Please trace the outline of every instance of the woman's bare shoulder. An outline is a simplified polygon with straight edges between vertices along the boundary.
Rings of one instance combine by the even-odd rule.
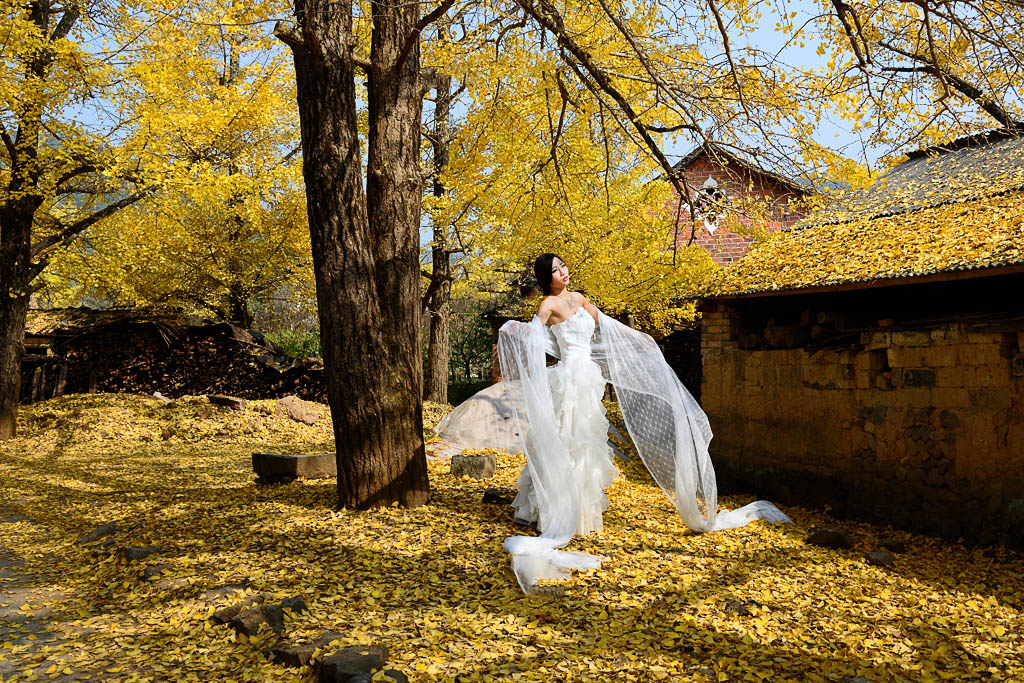
[[[541,310],[549,310],[553,307],[557,305],[557,298],[553,295],[546,295],[544,299],[541,302],[539,308]]]

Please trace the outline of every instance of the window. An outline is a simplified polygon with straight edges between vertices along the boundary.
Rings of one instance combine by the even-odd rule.
[[[705,229],[712,235],[717,230],[719,217],[723,210],[723,205],[728,196],[720,188],[714,177],[709,175],[698,193],[694,203],[695,217],[703,219]]]

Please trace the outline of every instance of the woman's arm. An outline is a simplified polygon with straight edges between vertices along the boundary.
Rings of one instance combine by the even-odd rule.
[[[581,294],[577,293],[581,300],[582,305],[587,312],[594,318],[595,322],[599,321],[598,320],[599,311],[586,297]]]
[[[552,306],[549,299],[545,299],[541,304],[538,310],[537,315],[543,325],[547,325],[552,313]]]

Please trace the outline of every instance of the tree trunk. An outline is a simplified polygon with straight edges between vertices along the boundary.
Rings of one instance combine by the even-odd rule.
[[[24,336],[29,297],[27,277],[29,272],[31,227],[34,214],[38,207],[38,197],[32,195],[10,200],[0,207],[0,441],[15,437],[17,413],[21,390],[21,365],[24,352]]]
[[[418,16],[418,4],[397,5],[375,3],[369,82],[370,126],[367,192],[364,196],[357,124],[351,2],[296,0],[295,9],[303,27],[301,35],[278,30],[278,36],[292,47],[296,71],[305,179],[323,353],[337,451],[339,507],[359,509],[398,502],[409,507],[426,503],[429,493],[422,433],[422,371],[418,353],[419,297],[418,229],[420,198],[418,159],[420,100],[417,89],[418,47],[411,52],[403,69],[394,73],[394,61]]]
[[[253,326],[254,318],[248,304],[249,298],[248,294],[240,284],[232,284],[229,289],[229,321],[236,324],[245,329],[249,329]]]
[[[433,222],[432,269],[433,293],[428,304],[430,324],[425,400],[448,403],[448,370],[451,354],[450,332],[452,275],[448,242],[448,227]],[[447,167],[449,154],[449,123],[451,99],[451,76],[438,76],[437,81],[434,118],[433,145],[434,196],[443,196],[447,191],[441,180],[441,175]]]

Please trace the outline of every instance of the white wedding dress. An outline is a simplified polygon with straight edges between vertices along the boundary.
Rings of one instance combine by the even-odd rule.
[[[599,567],[604,557],[562,550],[576,536],[600,530],[608,501],[603,490],[617,477],[607,439],[608,423],[602,402],[606,381],[612,384],[631,443],[654,481],[671,502],[687,527],[700,533],[732,529],[762,518],[771,522],[790,522],[789,518],[768,501],[756,501],[735,510],[719,509],[715,472],[707,449],[712,435],[708,418],[671,369],[652,338],[599,312],[597,325],[590,314],[581,308],[568,320],[546,328],[536,315],[529,324],[510,319],[499,331],[498,355],[503,381],[471,398],[438,424],[436,431],[444,448],[493,448],[526,454],[526,463],[513,504],[516,520],[537,525],[540,536],[511,535],[503,543],[519,585],[529,594],[537,590],[539,581],[568,579],[573,570]],[[560,357],[558,365],[546,367],[546,355]]]
[[[603,514],[609,503],[604,491],[620,474],[612,462],[612,452],[607,440],[609,425],[602,400],[605,392],[606,381],[599,366],[591,359],[591,343],[596,325],[594,318],[582,308],[565,321],[549,326],[549,334],[553,336],[561,361],[546,370],[559,439],[568,453],[573,474],[571,485],[575,490],[562,493],[575,496],[579,502],[579,519],[575,534],[582,536],[601,530]],[[529,467],[525,467],[518,481],[519,492],[512,504],[516,521],[525,524],[535,524],[543,531],[539,506]]]

